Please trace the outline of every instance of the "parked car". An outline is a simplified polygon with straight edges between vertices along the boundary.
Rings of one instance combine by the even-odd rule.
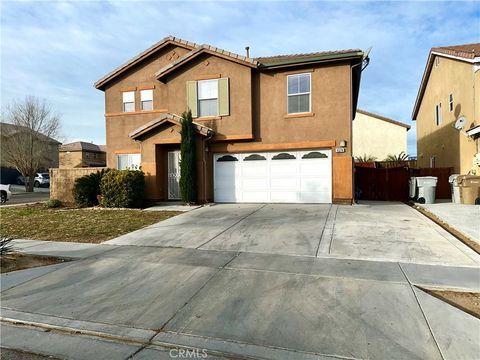
[[[10,185],[6,185],[0,184],[0,193],[1,197],[0,202],[3,203],[4,203],[10,199],[12,194],[10,189]]]
[[[39,187],[43,186],[48,187],[50,186],[50,181],[49,174],[47,173],[37,173],[34,179],[34,187]],[[23,176],[21,174],[17,179],[17,185],[21,185],[25,184],[25,180]],[[27,180],[28,182],[28,178],[27,176]]]

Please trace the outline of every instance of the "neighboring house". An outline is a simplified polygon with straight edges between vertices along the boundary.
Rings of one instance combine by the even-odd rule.
[[[432,48],[430,52],[413,111],[412,119],[416,120],[417,146],[417,159],[419,167],[453,167],[455,173],[465,174],[472,170],[472,164],[475,154],[479,152],[478,143],[466,132],[480,124],[480,43]],[[462,116],[465,120],[461,129],[453,127]]]
[[[199,45],[173,37],[167,37],[96,82],[95,87],[105,92],[106,115],[107,167],[125,168],[140,167],[146,173],[146,198],[153,200],[180,199],[179,183],[180,115],[190,107],[193,114],[197,134],[197,173],[199,202],[303,202],[310,203],[351,202],[353,197],[352,166],[352,121],[356,110],[364,53],[360,50],[349,50],[256,58],[246,57],[207,45]]]
[[[80,141],[62,145],[59,147],[59,168],[70,168],[93,167],[106,167],[106,155],[105,146],[86,142]]]
[[[410,128],[410,126],[401,122],[373,113],[361,109],[357,109],[356,116],[353,122],[353,156],[356,158],[366,155],[375,157],[377,161],[383,161],[389,155],[398,155],[402,152],[407,154],[407,132]]]
[[[1,122],[0,123],[0,157],[1,179],[1,183],[16,183],[17,178],[20,174],[17,170],[12,168],[6,161],[6,153],[3,146],[7,146],[8,138],[17,135],[21,130],[17,125]],[[43,166],[36,171],[45,171],[51,168],[58,167],[59,161],[59,153],[58,148],[61,143],[54,139],[39,133],[36,135],[47,144],[47,153],[43,161]]]

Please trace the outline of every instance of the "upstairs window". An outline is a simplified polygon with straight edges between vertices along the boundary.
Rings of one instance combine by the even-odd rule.
[[[142,90],[140,91],[141,103],[141,110],[145,111],[146,110],[153,110],[153,90],[149,89],[147,90]]]
[[[441,104],[442,103],[440,103],[435,106],[435,122],[436,126],[438,126],[440,125],[442,121]]]
[[[129,91],[127,92],[123,92],[123,112],[134,112],[135,110],[135,92],[133,91]]]
[[[453,93],[450,93],[449,96],[449,111],[452,112],[453,112],[454,106]]]
[[[288,114],[302,113],[306,113],[311,112],[311,74],[307,73],[308,74],[303,74],[289,75],[287,78],[288,88],[287,92],[288,106]]]
[[[219,114],[218,97],[218,79],[211,80],[203,80],[197,82],[198,92],[198,111],[199,117],[217,116]]]

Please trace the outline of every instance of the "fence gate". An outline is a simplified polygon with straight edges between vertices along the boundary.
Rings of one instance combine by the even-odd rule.
[[[355,185],[356,199],[361,200],[399,201],[407,201],[409,198],[408,189],[409,171],[408,167],[387,168],[377,168],[355,167]]]

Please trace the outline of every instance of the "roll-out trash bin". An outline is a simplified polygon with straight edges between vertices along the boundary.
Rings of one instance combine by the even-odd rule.
[[[475,204],[480,205],[480,176],[472,175],[461,175],[457,177],[457,182],[459,187],[460,193],[460,200],[462,204]]]
[[[409,182],[409,198],[411,199],[415,199],[416,197],[417,185],[416,181],[416,177],[410,177]]]
[[[423,177],[416,177],[417,187],[418,185],[418,189],[417,202],[424,204],[430,204],[435,203],[435,196],[437,181],[437,177],[429,176],[425,176]]]
[[[457,177],[461,175],[459,174],[453,174],[449,176],[449,182],[451,186],[451,189],[452,203],[460,203],[460,192],[457,180]]]

